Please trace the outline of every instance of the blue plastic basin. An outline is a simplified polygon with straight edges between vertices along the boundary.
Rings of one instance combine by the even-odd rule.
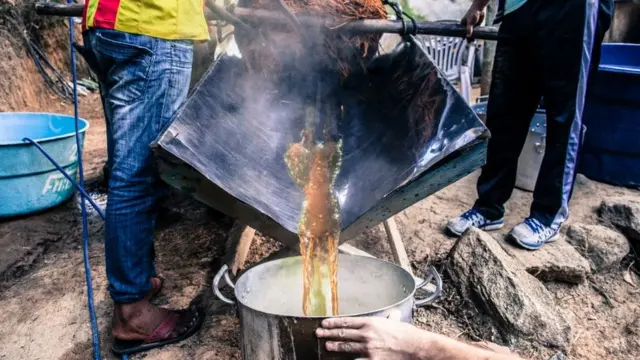
[[[587,95],[583,118],[584,123],[588,129],[582,152],[579,172],[594,180],[622,186],[640,186],[640,123],[640,45],[632,44],[603,44],[601,64]]]
[[[73,117],[63,115],[43,113],[0,113],[0,217],[23,215],[53,207],[69,199],[76,192],[71,183],[32,145],[22,141],[26,136],[41,144],[48,153],[68,172],[75,177],[77,173],[77,167],[75,129],[75,121]],[[84,144],[84,132],[90,127],[86,120],[80,119],[81,143]]]

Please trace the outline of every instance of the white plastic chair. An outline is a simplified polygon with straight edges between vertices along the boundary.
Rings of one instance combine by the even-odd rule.
[[[471,97],[471,80],[476,47],[473,43],[469,44],[465,39],[440,36],[420,35],[415,37],[431,59],[450,82],[459,82],[460,86],[460,92],[465,101],[469,102]]]

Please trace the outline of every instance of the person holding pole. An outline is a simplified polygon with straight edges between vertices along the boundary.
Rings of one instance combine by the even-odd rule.
[[[193,306],[183,310],[171,310],[153,305],[150,300],[161,291],[163,280],[157,276],[154,260],[154,242],[158,200],[163,190],[149,145],[157,138],[186,98],[191,76],[194,41],[210,39],[202,0],[167,1],[163,0],[86,0],[83,12],[83,29],[84,45],[79,50],[99,79],[107,126],[109,182],[105,229],[105,253],[108,290],[114,302],[112,332],[114,340],[113,351],[119,355],[148,350],[185,339],[195,333],[203,323],[204,313]]]
[[[488,147],[487,161],[477,182],[478,199],[472,209],[448,222],[447,230],[458,237],[471,226],[486,230],[497,230],[504,226],[505,204],[512,194],[516,179],[518,159],[528,133],[531,120],[543,97],[547,118],[546,150],[536,184],[529,216],[511,230],[510,238],[521,247],[534,250],[556,239],[561,226],[569,217],[569,200],[572,193],[583,133],[582,116],[589,79],[599,64],[600,50],[604,35],[611,24],[612,0],[500,0],[496,22],[501,22],[499,33],[505,40],[499,40],[496,49],[487,114],[487,125],[492,135]],[[474,28],[483,21],[488,0],[475,0],[461,22],[467,29],[467,36],[472,38]]]

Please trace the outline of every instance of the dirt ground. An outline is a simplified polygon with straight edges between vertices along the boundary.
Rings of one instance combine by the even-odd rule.
[[[38,215],[0,222],[0,275],[0,310],[0,359],[34,359],[86,360],[92,357],[81,247],[81,232],[77,199],[58,208]],[[232,223],[229,219],[179,194],[174,194],[169,205],[181,216],[159,230],[156,244],[159,268],[167,283],[163,296],[157,300],[160,304],[172,307],[184,306],[196,296],[207,308],[207,319],[201,332],[184,343],[132,357],[135,359],[171,360],[184,359],[239,359],[239,330],[234,309],[216,300],[211,293],[210,284],[224,251],[224,238]],[[618,269],[605,274],[591,276],[591,280],[600,292],[588,283],[576,286],[548,283],[548,287],[573,323],[573,341],[568,355],[575,359],[640,359],[640,290],[624,281],[623,274],[632,258]],[[442,233],[446,220],[468,208],[475,198],[474,186],[477,174],[473,174],[395,216],[411,259],[418,273],[430,262],[440,264],[455,241]],[[416,320],[418,326],[467,341],[485,340],[499,342],[490,328],[477,322],[472,309],[449,287],[445,287],[444,297],[433,306],[418,310]],[[102,206],[105,197],[100,191],[100,172],[106,153],[102,112],[97,94],[82,98],[81,115],[91,121],[85,147],[86,172],[92,193]],[[107,295],[103,256],[103,225],[94,213],[90,222],[90,251],[96,309],[98,313],[104,359],[114,359],[109,350],[109,323],[112,304]],[[597,220],[593,210],[604,198],[620,195],[640,196],[640,192],[593,182],[580,178],[571,204],[572,214],[571,221],[593,223]],[[363,234],[351,243],[384,259],[392,258],[381,227]],[[508,205],[507,226],[503,233],[527,214],[532,195],[517,189]],[[260,236],[251,249],[250,262],[257,261],[280,247],[274,241]],[[511,349],[534,359],[548,359],[555,351],[522,342]],[[61,104],[57,111],[68,113],[72,110],[68,104]],[[602,293],[610,298],[610,306]]]

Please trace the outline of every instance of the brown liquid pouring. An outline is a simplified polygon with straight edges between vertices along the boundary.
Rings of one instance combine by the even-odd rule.
[[[338,248],[340,231],[339,204],[333,190],[333,185],[341,165],[341,142],[326,141],[321,144],[315,144],[312,139],[313,131],[307,127],[302,133],[302,141],[290,145],[285,155],[285,161],[292,179],[304,191],[305,198],[298,226],[298,231],[303,262],[303,313],[307,316],[339,315],[337,282]],[[313,109],[309,109],[306,120],[312,117]]]

